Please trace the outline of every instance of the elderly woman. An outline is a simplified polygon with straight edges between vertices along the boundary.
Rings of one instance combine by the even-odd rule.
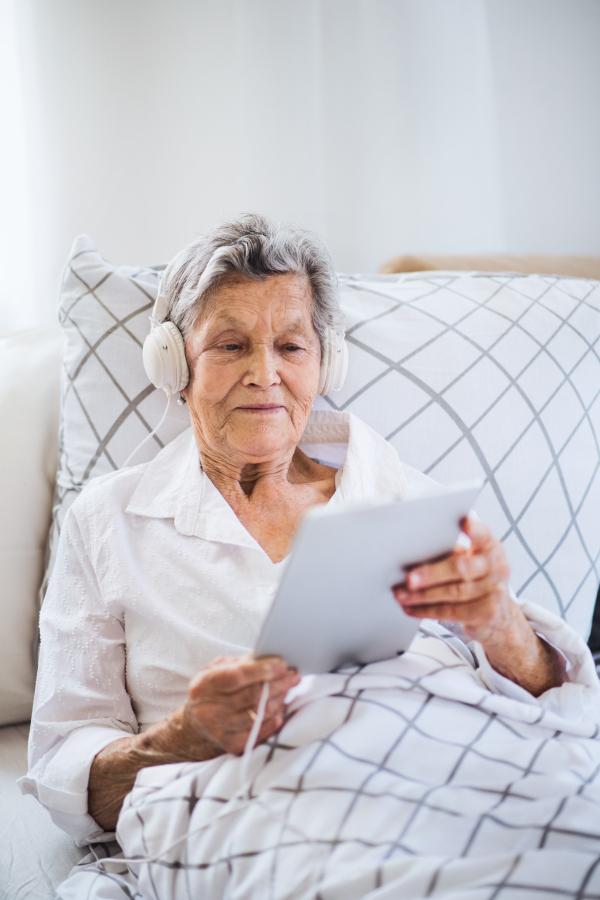
[[[192,428],[162,450],[154,460],[92,481],[68,513],[62,532],[58,557],[41,618],[41,654],[30,747],[30,770],[21,786],[48,807],[54,821],[83,845],[113,833],[123,803],[141,769],[173,762],[208,760],[226,753],[240,754],[252,726],[263,683],[270,683],[269,701],[258,739],[264,741],[282,726],[287,694],[300,677],[279,658],[254,659],[251,653],[299,521],[310,507],[422,490],[428,480],[400,462],[389,445],[360,421],[341,412],[310,412],[321,385],[324,344],[328,330],[343,329],[335,279],[327,253],[313,236],[250,214],[219,227],[187,246],[171,265],[165,293],[169,319],[182,333],[190,380],[181,392],[190,409]],[[561,684],[566,677],[563,656],[537,635],[508,591],[508,566],[502,548],[483,524],[467,519],[463,527],[472,544],[443,560],[414,569],[394,596],[410,616],[459,622],[468,639],[478,642],[488,684],[499,692],[521,689],[536,697]],[[335,465],[341,446],[343,463]]]

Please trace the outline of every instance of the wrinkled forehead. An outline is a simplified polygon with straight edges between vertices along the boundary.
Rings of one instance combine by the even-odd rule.
[[[297,328],[313,330],[313,302],[310,281],[305,275],[291,273],[283,275],[274,275],[261,280],[247,279],[237,275],[225,276],[207,299],[195,323],[194,330],[215,326],[250,327],[260,321],[277,328]]]

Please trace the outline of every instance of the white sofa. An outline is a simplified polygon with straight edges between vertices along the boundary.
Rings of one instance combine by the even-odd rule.
[[[525,276],[483,276],[428,272],[421,276],[345,277],[341,282],[351,360],[348,382],[335,404],[358,414],[389,438],[407,461],[446,482],[483,474],[487,483],[477,510],[505,540],[515,575],[514,588],[556,610],[556,595],[566,598],[563,613],[582,634],[589,629],[598,583],[596,568],[600,551],[600,398],[600,360],[596,343],[600,338],[600,286],[598,282]],[[46,811],[31,797],[22,797],[14,781],[26,771],[27,725],[33,694],[38,589],[42,579],[56,474],[60,400],[60,369],[63,335],[57,327],[0,337],[0,408],[3,438],[0,474],[0,553],[3,575],[0,585],[0,834],[0,900],[45,900],[85,853],[53,825]],[[65,402],[62,441],[63,491],[76,493],[78,486],[67,484],[64,465],[75,471],[84,448],[76,427],[86,389],[98,390],[99,368],[86,384],[81,359],[94,357],[105,336],[126,332],[131,342],[129,369],[139,369],[139,336],[147,327],[146,314],[119,313],[120,292],[139,278],[139,271],[118,270],[101,260],[89,239],[78,239],[72,259],[90,267],[64,288],[61,306],[66,345],[62,387],[65,396],[76,378],[80,404],[74,412]],[[83,325],[73,310],[83,295],[97,298],[115,321],[101,333],[88,307]],[[543,356],[563,373],[552,395],[539,369],[528,380],[527,369]],[[143,281],[145,310],[156,282],[156,271],[146,270]],[[107,285],[107,270],[117,286],[117,296],[109,299],[94,285]],[[550,461],[545,475],[535,474],[546,452]],[[113,443],[114,454],[126,458],[129,447]],[[163,409],[157,397],[155,410],[147,416],[148,425]],[[555,319],[555,331],[542,338],[539,332]],[[111,364],[108,353],[100,354],[104,373]],[[73,293],[84,278],[88,287],[76,298]],[[581,408],[571,422],[575,394]],[[114,351],[122,364],[125,343]],[[552,532],[552,522],[560,522],[561,534]],[[542,541],[553,541],[550,553]],[[127,440],[139,441],[138,431]]]
[[[0,899],[5,900],[36,900],[54,896],[54,888],[85,853],[53,824],[48,813],[32,797],[22,797],[15,780],[26,772],[28,724],[34,689],[37,610],[37,594],[42,578],[56,473],[60,400],[61,331],[58,327],[31,331],[0,337],[0,415],[2,423],[2,465],[0,469],[0,562],[2,569],[0,600],[2,623],[0,630],[0,782]]]

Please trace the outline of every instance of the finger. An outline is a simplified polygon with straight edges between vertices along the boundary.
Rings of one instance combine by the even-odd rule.
[[[466,516],[460,521],[460,527],[471,540],[471,549],[475,552],[483,550],[491,544],[495,540],[489,528],[482,522],[476,519]]]
[[[264,709],[263,720],[268,721],[274,717],[284,713],[286,706],[286,697],[289,690],[289,686],[284,684],[278,692],[269,692]],[[260,706],[261,695],[258,700],[254,702],[244,710],[246,714],[251,713],[250,717],[254,722]]]
[[[258,744],[266,740],[282,728],[285,720],[285,710],[282,709],[270,718],[265,720],[259,732],[257,743]]]
[[[216,697],[212,696],[213,701],[219,700],[234,712],[238,712],[250,708],[257,710],[262,695],[263,683],[245,687],[234,693]],[[278,702],[282,704],[290,688],[299,682],[299,674],[291,671],[283,677],[269,683],[269,696],[268,703]]]
[[[261,730],[264,725],[281,716],[285,714],[285,705],[282,699],[275,699],[267,704],[261,725]],[[257,718],[257,711],[253,708],[249,708],[244,711],[247,717],[246,724],[249,721],[252,727]]]
[[[257,713],[255,709],[246,709],[235,712],[231,712],[220,720],[220,726],[222,731],[225,736],[240,734],[246,737],[249,733],[257,719]],[[280,703],[269,712],[266,712],[261,724],[261,730],[269,723],[284,713],[284,706]]]
[[[201,685],[205,688],[209,687],[216,692],[223,694],[235,693],[247,686],[271,681],[283,677],[289,670],[286,663],[279,657],[267,657],[257,660],[252,657],[243,657],[232,662],[228,661],[211,664],[201,671],[192,683],[194,687]]]
[[[485,596],[497,586],[496,580],[490,577],[472,581],[459,581],[417,591],[409,591],[405,589],[394,588],[393,592],[396,599],[403,608],[442,603],[464,603],[479,599]]]
[[[265,721],[268,721],[273,718],[284,714],[286,707],[285,700],[285,696],[278,698],[274,698],[267,703],[265,714]]]
[[[449,556],[437,562],[422,565],[408,572],[405,580],[408,590],[415,591],[430,587],[466,580],[478,580],[490,574],[490,564],[486,555],[480,552],[476,555],[454,552]]]
[[[244,751],[249,735],[256,720],[247,714],[251,711],[246,711],[224,723],[220,740],[220,744],[227,752],[240,753]],[[271,715],[265,717],[261,725],[257,738],[257,744],[265,740],[282,727],[285,715],[285,708],[280,708]]]
[[[500,599],[499,592],[494,591],[480,599],[469,603],[443,603],[409,607],[405,611],[408,616],[416,618],[430,618],[445,621],[457,622],[466,627],[480,628],[482,625],[489,624],[495,616]]]

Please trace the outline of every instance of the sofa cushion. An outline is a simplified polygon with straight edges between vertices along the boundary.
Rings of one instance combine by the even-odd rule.
[[[0,897],[10,900],[54,900],[56,887],[65,879],[71,870],[88,852],[87,848],[77,848],[72,840],[53,823],[47,810],[31,796],[22,796],[15,780],[27,772],[27,749],[28,725],[0,728]]]
[[[60,357],[62,338],[59,328],[28,331],[0,337],[0,417],[2,432],[0,448],[0,622],[0,725],[27,720],[30,716],[35,678],[34,639],[37,633],[37,595],[43,570],[57,461]]]
[[[584,635],[588,635],[596,593],[600,532],[596,522],[600,499],[600,359],[596,342],[600,334],[600,286],[597,282],[548,276],[480,275],[469,273],[434,273],[426,275],[340,276],[341,301],[346,316],[350,363],[347,382],[340,392],[317,400],[315,406],[352,411],[392,442],[403,460],[444,483],[480,477],[486,482],[477,510],[506,544],[516,591],[562,615]],[[140,352],[157,283],[157,268],[117,268],[102,260],[89,238],[77,238],[66,272],[61,300],[61,318],[66,334],[59,483],[58,528],[62,511],[90,477],[117,468],[157,422],[165,407],[164,393],[153,390],[144,373]],[[141,450],[139,459],[149,458],[189,423],[187,409],[175,406],[164,430]]]

